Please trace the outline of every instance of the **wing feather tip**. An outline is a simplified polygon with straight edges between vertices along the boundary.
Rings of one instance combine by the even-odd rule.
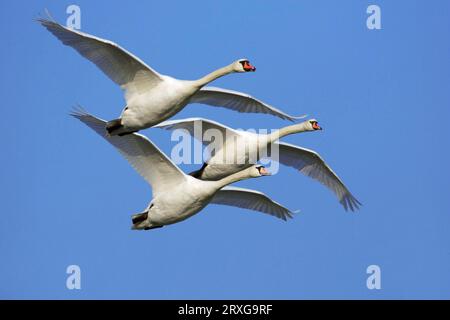
[[[81,105],[77,104],[78,105],[73,106],[69,112],[69,115],[78,119],[80,119],[86,116],[90,116],[90,115]]]
[[[298,210],[291,211],[289,210],[285,212],[285,217],[288,217],[284,220],[287,221],[287,219],[294,219],[295,215],[299,214],[301,212],[298,208]]]
[[[38,16],[39,17],[32,19],[44,26],[51,25],[55,25],[55,24],[59,26],[59,25],[50,13],[48,9],[46,7],[44,10],[46,17]]]
[[[363,204],[352,195],[350,194],[346,195],[340,200],[340,202],[344,207],[345,211],[349,211],[354,212],[358,211],[362,205]]]

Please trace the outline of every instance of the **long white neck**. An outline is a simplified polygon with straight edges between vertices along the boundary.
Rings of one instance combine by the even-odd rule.
[[[195,81],[195,84],[200,88],[217,79],[228,74],[233,73],[235,72],[232,66],[234,64],[229,65],[221,68],[214,71],[199,79]]]
[[[269,134],[269,143],[271,143],[285,136],[293,134],[302,132],[309,131],[308,125],[308,121],[284,127]]]
[[[254,169],[253,165],[252,167],[248,168],[245,169],[216,181],[219,187],[221,188],[228,185],[244,179],[252,178],[253,177],[250,173],[251,170],[255,170]]]

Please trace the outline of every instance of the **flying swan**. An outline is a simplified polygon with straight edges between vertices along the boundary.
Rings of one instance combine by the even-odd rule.
[[[285,127],[267,134],[258,134],[246,131],[236,130],[214,121],[201,118],[190,118],[166,121],[155,126],[167,130],[184,129],[192,136],[204,143],[203,136],[209,130],[217,130],[223,138],[223,143],[215,146],[214,154],[204,164],[200,170],[190,174],[202,180],[217,180],[251,166],[251,152],[236,152],[245,148],[255,151],[254,161],[260,160],[260,155],[266,155],[272,144],[276,144],[278,148],[278,158],[270,157],[274,160],[284,165],[292,167],[304,174],[318,181],[334,192],[337,197],[346,210],[356,211],[361,204],[350,192],[339,177],[326,163],[319,154],[311,150],[283,142],[278,142],[278,139],[291,134],[311,131],[322,130],[317,121],[313,119]],[[196,127],[201,136],[195,136]]]
[[[272,200],[263,193],[253,190],[226,186],[232,183],[245,179],[270,175],[262,165],[254,165],[217,181],[204,181],[185,174],[155,145],[145,136],[135,133],[126,135],[122,137],[109,135],[105,129],[106,121],[97,118],[87,113],[81,109],[77,109],[70,114],[78,119],[95,131],[117,149],[128,161],[133,168],[152,186],[153,198],[147,207],[143,212],[132,216],[133,229],[142,230],[148,230],[183,221],[197,213],[210,203],[239,207],[266,213],[284,220],[292,217],[292,212],[278,203]]]
[[[287,114],[247,94],[229,90],[204,86],[218,78],[233,73],[251,72],[257,69],[246,59],[240,59],[197,80],[180,80],[158,73],[134,55],[112,42],[78,31],[63,26],[54,21],[40,17],[37,21],[55,36],[64,44],[72,47],[81,55],[95,64],[110,78],[125,91],[126,105],[119,118],[108,122],[106,127],[110,135],[123,135],[153,126],[169,118],[180,111],[189,103],[198,103],[227,108],[239,112],[268,114],[292,121],[306,116],[295,117]]]

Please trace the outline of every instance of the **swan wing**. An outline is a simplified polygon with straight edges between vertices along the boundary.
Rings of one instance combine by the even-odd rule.
[[[252,210],[257,211],[271,215],[286,221],[288,218],[292,218],[293,214],[290,210],[269,198],[267,195],[258,191],[236,187],[227,186],[218,191],[214,196],[211,201],[212,204],[218,204],[232,206]]]
[[[206,87],[201,89],[190,98],[190,103],[197,103],[226,108],[243,113],[260,113],[273,115],[285,120],[293,121],[299,119],[305,118],[306,115],[296,117],[287,114],[282,111],[247,94],[231,90],[213,87]]]
[[[179,129],[186,130],[191,136],[195,138],[202,143],[207,143],[203,139],[205,133],[209,130],[218,130],[222,135],[224,144],[228,137],[240,135],[239,131],[233,129],[229,127],[214,121],[202,118],[185,118],[187,119],[171,120],[165,121],[159,124],[154,126],[154,128],[159,128],[167,130],[174,130]]]
[[[353,211],[357,210],[361,204],[350,192],[339,177],[336,174],[326,163],[319,154],[311,150],[286,143],[279,142],[279,162],[285,165],[295,168],[307,176],[312,178],[318,181],[334,192],[345,209]]]
[[[70,46],[76,50],[81,55],[95,64],[112,80],[124,89],[127,97],[135,93],[142,93],[158,85],[163,79],[161,75],[147,65],[137,57],[132,54],[113,42],[96,37],[76,30],[70,29],[48,19],[41,18],[36,20],[56,37],[65,45]]]
[[[140,134],[135,133],[122,136],[109,136],[105,128],[107,122],[87,113],[81,109],[72,111],[71,115],[78,119],[96,132],[116,148],[127,160],[134,169],[151,185],[154,195],[159,193],[168,191],[185,179],[185,174],[155,145],[147,138]]]

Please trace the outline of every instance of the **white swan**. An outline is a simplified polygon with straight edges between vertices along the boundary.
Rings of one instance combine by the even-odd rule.
[[[303,117],[297,117],[291,116],[269,105],[243,93],[217,88],[203,88],[204,86],[218,78],[231,73],[240,72],[248,72],[256,70],[247,59],[240,59],[195,81],[180,80],[160,74],[151,68],[138,58],[114,43],[91,35],[67,28],[53,21],[41,18],[36,20],[66,45],[71,46],[83,56],[95,64],[109,77],[125,91],[126,106],[120,117],[107,123],[107,130],[112,135],[122,135],[150,127],[163,121],[177,113],[189,103],[201,103],[230,109],[240,112],[269,114],[292,121]]]
[[[342,181],[317,153],[311,150],[282,142],[277,142],[279,138],[295,133],[320,130],[322,129],[314,119],[282,128],[269,134],[258,134],[245,131],[235,130],[217,122],[200,118],[191,118],[186,119],[166,121],[154,127],[170,130],[181,129],[186,130],[197,139],[201,139],[207,130],[214,129],[219,131],[223,139],[223,147],[214,150],[214,154],[199,170],[190,174],[203,180],[216,180],[244,169],[252,165],[250,152],[236,152],[245,148],[255,151],[254,161],[260,160],[260,155],[268,154],[267,150],[273,142],[279,149],[278,159],[272,159],[298,170],[304,174],[318,181],[333,191],[346,210],[357,210],[361,204],[350,192]],[[195,131],[201,133],[200,137],[194,135]],[[232,164],[227,160],[233,160]]]
[[[105,129],[106,122],[91,115],[80,109],[70,114],[87,125],[114,146],[128,161],[137,172],[151,185],[153,192],[153,198],[143,213],[132,215],[133,229],[146,230],[179,222],[188,218],[202,210],[209,203],[226,205],[249,209],[266,213],[284,220],[293,216],[290,210],[273,201],[264,194],[253,190],[225,186],[243,179],[270,175],[263,166],[255,165],[217,181],[204,181],[185,174],[162,152],[148,139],[142,135],[134,133],[121,137],[109,135]]]

